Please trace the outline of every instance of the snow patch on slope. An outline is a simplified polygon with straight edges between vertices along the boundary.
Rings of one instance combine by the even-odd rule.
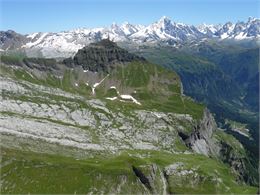
[[[139,105],[140,105],[142,104],[135,99],[135,98],[130,95],[120,95],[120,97],[124,100],[130,100]]]
[[[92,86],[92,94],[95,95],[95,88],[99,86],[109,75],[109,73],[107,76],[103,78],[100,82],[96,83]]]

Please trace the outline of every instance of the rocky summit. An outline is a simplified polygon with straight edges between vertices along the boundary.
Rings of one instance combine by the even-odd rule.
[[[137,61],[145,61],[145,59],[134,54],[129,53],[128,51],[119,47],[113,42],[108,39],[105,39],[101,41],[96,43],[92,43],[89,45],[81,49],[79,49],[75,56],[72,58],[65,59],[64,62],[67,65],[78,65],[82,66],[85,70],[96,71],[109,71],[107,70],[113,68],[113,65],[118,65],[116,64],[123,63]]]
[[[78,51],[74,57],[59,61],[54,59],[30,58],[14,55],[1,55],[0,76],[0,86],[1,90],[0,103],[1,164],[1,192],[8,194],[42,193],[85,194],[154,194],[225,193],[251,194],[257,192],[257,173],[249,158],[243,145],[231,135],[218,128],[214,117],[204,105],[183,94],[182,84],[178,75],[174,72],[146,60],[121,48],[109,40],[104,40],[94,43]]]

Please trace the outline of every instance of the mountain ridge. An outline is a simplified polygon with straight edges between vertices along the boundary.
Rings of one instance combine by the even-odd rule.
[[[91,43],[99,41],[103,39],[108,38],[116,42],[130,42],[140,44],[145,44],[161,42],[175,46],[179,43],[190,41],[200,41],[205,39],[228,40],[233,40],[237,41],[246,40],[257,40],[260,36],[260,19],[256,18],[249,18],[247,22],[240,22],[234,23],[228,22],[223,25],[200,25],[196,26],[173,22],[169,18],[164,16],[156,22],[153,23],[147,26],[137,25],[131,24],[126,22],[121,25],[118,25],[114,23],[109,27],[93,28],[80,28],[72,30],[55,33],[50,32],[48,33],[34,33],[26,35],[18,34],[23,41],[15,40],[12,35],[10,37],[10,31],[1,31],[0,36],[1,39],[0,44],[0,49],[3,51],[14,50],[12,49],[24,50],[27,55],[33,57],[39,57],[39,55],[43,57],[62,57],[73,56],[78,50]]]

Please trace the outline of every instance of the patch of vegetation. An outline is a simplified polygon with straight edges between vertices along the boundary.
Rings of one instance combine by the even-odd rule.
[[[208,192],[217,193],[246,193],[244,194],[256,193],[257,189],[249,186],[237,184],[231,172],[225,165],[201,155],[191,154],[171,154],[162,152],[150,151],[131,151],[123,152],[119,155],[90,158],[78,160],[73,158],[44,154],[38,154],[30,152],[24,152],[3,148],[1,154],[3,166],[1,171],[2,189],[2,193],[46,193],[50,194],[59,193],[87,193],[91,192],[98,193],[102,191],[105,193],[115,193],[121,184],[121,189],[120,193],[144,193],[144,188],[132,170],[132,166],[141,167],[155,163],[161,168],[177,162],[182,162],[185,170],[190,170],[195,167],[200,176],[198,183],[193,186],[189,186],[184,181],[190,182],[189,178],[181,182],[182,186],[177,185],[182,177],[172,176],[168,179],[169,185],[168,192],[183,193],[204,193]],[[222,182],[220,185],[213,183],[215,177],[219,178]],[[124,177],[124,183],[121,182]],[[190,179],[194,179],[191,175]],[[158,176],[156,179],[160,179]]]
[[[231,129],[232,130],[238,130],[246,135],[250,136],[249,131],[247,128],[247,124],[241,123],[239,122],[226,119],[225,122],[225,124],[229,126]],[[227,129],[229,129],[228,127]]]
[[[108,97],[117,97],[118,96],[117,91],[116,89],[112,88],[111,88],[107,90],[106,95]]]
[[[122,71],[124,71],[122,80],[124,81],[127,86],[138,88],[139,87],[146,87],[148,84],[150,80],[150,77],[153,76],[154,70],[152,69],[156,67],[150,65],[150,66],[145,63],[139,62],[134,62],[129,64],[125,67],[124,67]]]
[[[29,68],[30,66],[31,68],[32,64],[36,64],[41,66],[42,67],[48,67],[48,68],[50,67],[54,68],[57,66],[55,66],[56,64],[56,60],[54,59],[37,58],[36,58],[24,58],[23,61]]]
[[[218,140],[223,142],[226,143],[231,146],[234,151],[238,154],[243,155],[241,156],[246,156],[246,152],[244,148],[240,142],[234,137],[233,136],[221,131],[216,131],[214,135],[217,140],[218,138]]]
[[[10,65],[15,65],[22,66],[22,62],[24,58],[23,56],[15,55],[0,55],[0,62],[3,63]]]

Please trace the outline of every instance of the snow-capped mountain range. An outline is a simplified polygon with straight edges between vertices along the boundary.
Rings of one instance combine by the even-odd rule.
[[[118,25],[114,23],[109,27],[95,28],[90,29],[86,28],[82,28],[55,33],[44,33],[40,32],[27,35],[23,35],[16,33],[13,31],[4,31],[0,32],[0,50],[4,50],[23,49],[30,56],[57,57],[67,57],[76,53],[81,48],[89,44],[89,43],[98,41],[102,39],[107,38],[116,42],[132,42],[140,44],[161,42],[170,43],[182,43],[182,42],[206,39],[221,39],[219,40],[228,39],[238,40],[251,39],[259,39],[260,35],[260,19],[250,17],[247,22],[238,22],[234,24],[229,22],[223,25],[210,25],[204,24],[197,26],[174,22],[165,16],[148,26],[138,25],[134,25],[126,22],[121,25]]]

